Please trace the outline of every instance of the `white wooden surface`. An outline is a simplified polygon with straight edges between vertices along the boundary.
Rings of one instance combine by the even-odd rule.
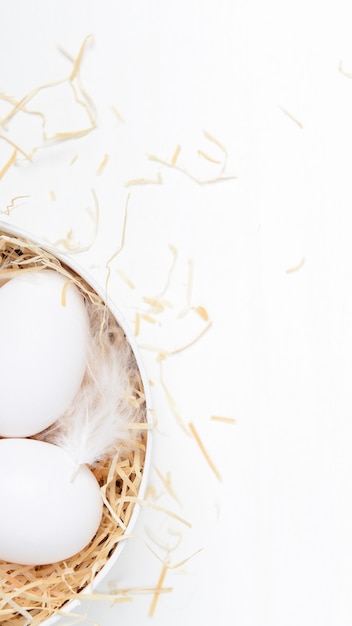
[[[219,482],[192,439],[184,434],[166,400],[155,352],[141,347],[158,419],[150,483],[159,497],[154,501],[191,522],[192,529],[161,513],[144,508],[134,529],[139,538],[129,540],[120,558],[100,589],[105,592],[115,587],[155,587],[162,565],[146,546],[147,541],[162,559],[167,558],[163,546],[176,547],[170,554],[171,566],[203,549],[184,565],[169,571],[163,584],[174,589],[161,595],[152,619],[148,615],[153,594],[135,595],[131,603],[96,602],[82,607],[86,625],[110,626],[120,623],[189,626],[207,621],[244,626],[348,626],[352,620],[351,447],[352,425],[351,227],[352,81],[352,44],[349,2],[340,0],[333,3],[239,0],[121,1],[15,0],[1,5],[0,40],[0,91],[19,99],[40,84],[69,76],[73,64],[58,48],[75,58],[86,35],[93,35],[82,60],[81,79],[97,110],[97,128],[86,137],[39,149],[31,163],[17,163],[0,180],[0,218],[55,243],[72,230],[71,241],[86,247],[94,234],[94,223],[86,207],[95,210],[94,192],[101,208],[94,244],[74,257],[104,285],[107,261],[120,245],[126,199],[130,193],[124,248],[110,264],[109,293],[133,328],[136,311],[148,310],[143,298],[162,292],[173,257],[170,245],[178,250],[177,260],[165,298],[172,303],[154,325],[142,320],[138,343],[173,350],[191,341],[207,325],[195,311],[179,317],[187,302],[190,260],[193,267],[192,305],[208,309],[212,328],[191,348],[164,360],[163,379],[184,422],[194,422],[223,480]],[[67,90],[48,89],[34,104],[46,111],[49,133],[88,121],[70,97]],[[225,154],[203,131],[219,141],[227,150],[226,173],[238,179],[201,186],[182,172],[147,159],[150,153],[170,162],[178,145],[182,147],[176,165],[202,180],[218,176],[221,166],[198,154],[199,149],[220,162]],[[29,150],[41,142],[40,118],[20,115],[9,129]],[[166,493],[155,468],[171,478],[179,503]],[[155,179],[161,173],[162,184],[125,186],[131,179]],[[0,139],[0,170],[12,151]],[[234,417],[236,424],[213,422],[211,415]],[[110,155],[103,173],[96,175],[105,154]],[[122,270],[136,286],[132,290],[121,277]],[[8,216],[6,210],[15,196],[28,196],[16,200]]]

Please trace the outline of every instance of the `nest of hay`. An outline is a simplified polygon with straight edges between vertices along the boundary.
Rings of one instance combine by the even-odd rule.
[[[102,459],[98,464],[91,468],[101,487],[104,501],[103,515],[100,526],[94,538],[82,551],[69,559],[54,564],[38,566],[22,566],[0,561],[0,622],[2,626],[37,626],[56,613],[72,600],[77,599],[82,591],[90,589],[96,576],[108,562],[124,537],[140,492],[144,468],[148,436],[145,395],[140,373],[131,347],[131,360],[134,362],[134,394],[137,428],[133,430],[133,444],[121,454],[117,455],[113,458]],[[0,231],[0,286],[19,272],[30,272],[44,268],[53,269],[61,273],[76,284],[85,298],[95,305],[97,314],[101,315],[103,332],[108,332],[113,328],[119,332],[120,340],[128,343],[125,334],[101,298],[86,281],[54,255],[28,240],[9,235]],[[25,511],[23,522],[25,526]]]

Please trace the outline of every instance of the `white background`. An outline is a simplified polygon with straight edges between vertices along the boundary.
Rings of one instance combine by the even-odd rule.
[[[171,566],[202,550],[181,567],[169,570],[164,585],[174,589],[161,595],[153,618],[147,616],[153,594],[133,594],[133,602],[122,604],[100,601],[81,607],[85,625],[126,623],[157,626],[219,622],[226,626],[348,626],[352,620],[352,460],[351,343],[352,79],[352,37],[350,2],[229,0],[36,1],[1,1],[0,42],[0,91],[19,99],[44,83],[69,76],[73,64],[58,48],[75,58],[85,37],[92,33],[81,64],[81,79],[97,113],[97,128],[87,137],[43,147],[39,116],[18,116],[7,130],[28,150],[41,145],[30,163],[22,159],[0,179],[1,218],[53,243],[65,237],[72,228],[71,242],[84,247],[92,241],[95,225],[86,208],[95,209],[93,189],[101,207],[98,228],[90,249],[74,256],[104,286],[107,261],[120,245],[126,197],[130,193],[124,248],[110,265],[109,293],[133,328],[136,311],[149,310],[142,298],[162,292],[173,257],[170,246],[177,248],[177,259],[166,296],[173,308],[157,316],[157,324],[143,322],[137,338],[149,378],[155,382],[151,392],[158,419],[149,481],[157,496],[155,502],[191,522],[192,529],[162,513],[143,508],[132,538],[101,588],[106,593],[117,587],[155,587],[162,565],[145,544],[151,545],[161,560],[168,558],[164,546],[176,547],[169,555]],[[180,317],[188,298],[190,260],[193,267],[192,305],[206,307],[213,325],[198,343],[163,362],[163,379],[185,424],[193,421],[223,480],[219,482],[193,441],[178,424],[162,387],[156,354],[144,345],[173,350],[193,340],[207,325],[194,310]],[[47,115],[47,131],[70,130],[87,123],[84,111],[71,101],[69,91],[49,89],[35,102]],[[198,154],[199,149],[220,162],[226,153],[203,133],[208,132],[228,151],[226,174],[237,179],[200,186],[184,173],[149,160],[148,153],[169,161],[181,145],[177,165],[201,180],[217,177],[221,167]],[[178,502],[169,496],[154,467],[165,476],[169,472]],[[0,171],[13,151],[0,139]],[[161,174],[162,184],[124,186],[133,179],[155,180]],[[213,414],[237,419],[234,425],[211,421]],[[96,174],[105,154],[110,157],[101,175]],[[121,277],[122,270],[136,286],[132,290]]]

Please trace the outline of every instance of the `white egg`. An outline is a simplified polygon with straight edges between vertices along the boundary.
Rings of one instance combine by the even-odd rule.
[[[0,559],[14,563],[25,565],[36,565],[52,563],[66,559],[82,550],[94,536],[100,524],[102,513],[102,500],[98,483],[87,466],[80,466],[76,474],[72,460],[62,449],[55,445],[33,439],[7,438],[0,440],[0,501],[1,505],[0,526]]]
[[[41,270],[16,276],[0,288],[0,348],[1,352],[0,403],[0,436],[11,437],[26,437],[39,433],[59,418],[73,400],[79,389],[85,372],[88,345],[89,323],[83,297],[76,286],[71,283],[67,285],[67,279],[54,270]],[[61,297],[65,288],[65,298]]]

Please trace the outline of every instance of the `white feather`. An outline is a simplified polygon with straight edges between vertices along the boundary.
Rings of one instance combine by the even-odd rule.
[[[113,456],[119,449],[129,447],[136,436],[136,430],[129,429],[130,424],[141,419],[141,407],[130,399],[136,399],[135,395],[138,372],[133,353],[120,327],[114,323],[107,329],[105,325],[102,330],[103,310],[99,309],[97,314],[96,305],[87,304],[91,322],[91,333],[86,374],[75,400],[63,416],[49,429],[42,434],[41,438],[62,447],[73,459],[76,467],[82,464],[92,465],[108,455]]]

